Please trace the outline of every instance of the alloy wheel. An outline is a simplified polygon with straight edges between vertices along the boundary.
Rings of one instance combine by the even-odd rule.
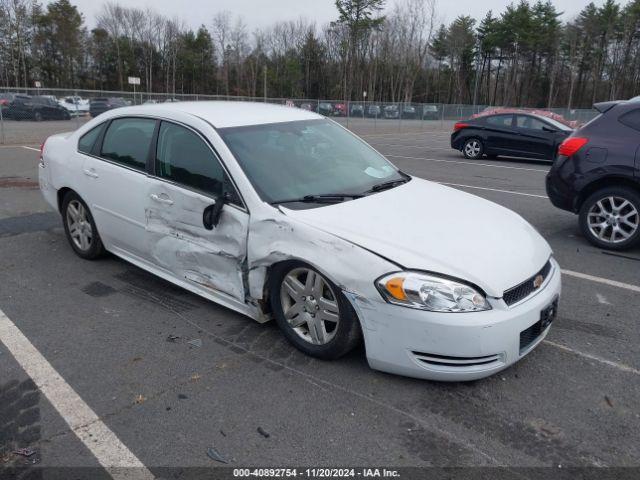
[[[624,242],[633,236],[637,231],[640,224],[640,216],[635,206],[628,200],[620,196],[607,196],[597,201],[592,205],[587,214],[587,222],[590,233],[601,241],[614,244]]]
[[[466,155],[471,158],[475,158],[479,156],[481,151],[481,146],[479,141],[474,139],[474,140],[469,141],[465,144],[464,148],[465,152]]]
[[[66,213],[66,218],[69,234],[76,247],[81,250],[87,252],[91,247],[93,236],[93,230],[88,215],[87,211],[83,204],[77,200],[72,200],[68,205]]]
[[[280,298],[285,319],[293,331],[301,338],[307,342],[316,345],[324,345],[330,342],[336,335],[340,318],[340,312],[336,293],[325,278],[317,272],[308,268],[301,267],[294,269],[286,275],[282,281],[280,291]]]

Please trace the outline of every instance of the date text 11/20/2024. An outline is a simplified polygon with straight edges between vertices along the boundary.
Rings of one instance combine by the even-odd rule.
[[[292,477],[321,478],[399,478],[400,474],[397,470],[382,468],[363,468],[359,469],[353,468],[306,468],[302,469],[296,468],[268,468],[262,469],[259,468],[255,469],[233,469],[233,477],[239,478],[260,477]]]

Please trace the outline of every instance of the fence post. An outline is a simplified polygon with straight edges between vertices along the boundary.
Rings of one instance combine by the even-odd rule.
[[[346,104],[346,115],[347,119],[346,120],[347,124],[347,128],[349,128],[350,107],[350,101],[347,101]]]
[[[2,110],[2,106],[0,106],[0,143],[5,144],[5,138],[4,123]]]
[[[377,123],[378,113],[378,109],[374,109],[375,113],[374,118],[374,133],[377,133]]]
[[[79,124],[79,117],[78,102],[80,97],[78,95],[76,90],[74,93],[73,99],[75,110],[75,119],[76,129],[78,129],[80,125]]]

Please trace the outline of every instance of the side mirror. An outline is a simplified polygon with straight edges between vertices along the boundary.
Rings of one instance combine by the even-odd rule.
[[[215,204],[209,206],[204,210],[203,215],[203,225],[207,230],[211,230],[218,225],[223,208],[229,197],[229,193],[224,193],[216,198]]]

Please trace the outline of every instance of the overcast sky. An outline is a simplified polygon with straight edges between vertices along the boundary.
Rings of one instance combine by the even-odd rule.
[[[335,0],[177,0],[120,0],[120,5],[143,8],[148,6],[169,17],[178,16],[194,29],[203,23],[209,28],[213,15],[218,11],[225,10],[243,17],[250,31],[257,27],[265,27],[276,21],[295,19],[302,16],[316,21],[319,26],[336,18]],[[501,12],[512,0],[438,0],[437,8],[441,22],[448,23],[460,14],[467,14],[477,19],[482,18],[490,8],[495,13]],[[89,26],[94,26],[96,14],[100,9],[103,2],[96,0],[71,0],[84,15]],[[565,12],[563,18],[567,20],[573,18],[590,0],[553,0],[559,11]],[[598,6],[605,0],[594,0]],[[393,5],[394,0],[388,0],[387,5]],[[618,0],[623,4],[628,0]]]

